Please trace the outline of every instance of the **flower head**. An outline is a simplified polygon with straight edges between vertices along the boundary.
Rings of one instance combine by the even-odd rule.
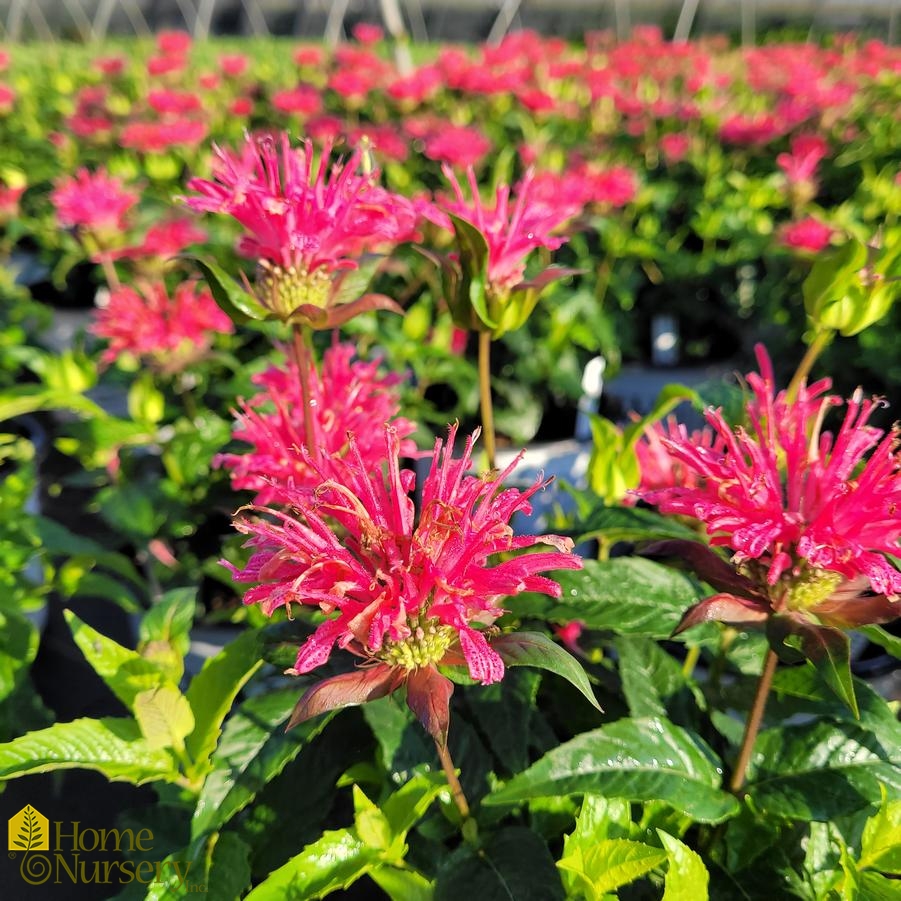
[[[247,230],[237,246],[241,254],[258,261],[257,289],[261,303],[285,321],[304,308],[321,311],[333,306],[333,274],[357,267],[361,254],[395,244],[412,232],[416,214],[409,202],[377,186],[378,170],[362,173],[363,153],[358,149],[345,161],[329,166],[329,146],[324,149],[316,166],[311,142],[293,148],[285,132],[278,138],[248,136],[239,154],[215,147],[214,181],[194,177],[188,184],[198,195],[186,199],[192,209],[231,215]]]
[[[379,374],[379,361],[354,360],[355,348],[351,343],[335,344],[325,352],[321,375],[311,361],[309,378],[311,401],[308,414],[304,409],[296,363],[290,361],[283,367],[272,367],[253,379],[262,391],[239,406],[234,437],[252,446],[250,451],[239,454],[221,454],[216,463],[229,468],[234,488],[256,490],[255,504],[279,502],[283,486],[314,487],[322,481],[318,471],[298,449],[306,443],[304,416],[311,415],[317,451],[330,456],[348,452],[348,434],[356,434],[356,451],[371,472],[378,470],[384,462],[385,446],[383,435],[372,425],[390,423],[398,436],[400,453],[408,458],[416,453],[416,445],[408,437],[416,428],[415,423],[398,415],[400,404],[397,374]]]
[[[93,173],[81,167],[74,176],[60,179],[50,196],[56,211],[57,219],[62,226],[80,228],[97,235],[108,235],[125,229],[125,215],[138,201],[138,195],[126,188],[121,180],[108,174],[103,168]]]
[[[99,310],[92,328],[93,334],[110,342],[101,358],[106,363],[112,363],[124,354],[129,354],[147,363],[161,373],[170,375],[181,371],[206,355],[216,333],[230,333],[233,329],[231,320],[219,309],[208,290],[190,282],[180,284],[170,298],[164,284],[160,282],[146,286],[141,294],[131,287],[124,286],[112,292],[105,307]]]
[[[467,175],[471,196],[468,200],[457,176],[445,165],[444,172],[454,191],[454,198],[439,203],[441,209],[471,223],[483,234],[488,248],[487,266],[489,289],[498,295],[507,293],[523,280],[527,258],[532,251],[540,247],[555,250],[567,241],[566,237],[554,233],[582,211],[582,204],[572,200],[554,204],[542,198],[533,188],[535,176],[530,169],[514,190],[503,184],[498,187],[493,206],[482,202],[473,168],[468,168]],[[435,220],[450,228],[450,220],[439,213]]]
[[[748,428],[731,429],[718,409],[705,414],[716,436],[716,444],[706,446],[693,441],[683,427],[660,441],[696,483],[639,493],[663,512],[693,517],[704,524],[712,545],[727,547],[753,593],[766,595],[772,610],[811,611],[824,621],[851,622],[857,615],[852,608],[835,611],[833,593],[843,582],[864,585],[888,603],[901,594],[901,573],[886,557],[901,552],[901,457],[898,452],[898,428],[886,434],[868,423],[879,402],[856,393],[845,404],[845,417],[834,435],[822,430],[826,412],[844,402],[828,393],[829,379],[801,386],[794,399],[784,391],[776,393],[772,368],[765,350],[757,346],[760,373],[746,376],[753,395],[747,405]],[[881,604],[883,613],[897,604]],[[868,603],[867,616],[875,609]]]
[[[787,247],[812,253],[817,253],[827,247],[834,233],[834,229],[812,216],[785,225],[781,230],[780,241]]]
[[[415,473],[399,469],[400,442],[395,430],[385,428],[387,471],[373,470],[362,457],[353,438],[347,456],[310,460],[323,479],[317,488],[284,493],[291,510],[260,509],[271,519],[239,518],[235,527],[248,535],[255,552],[244,569],[230,568],[238,581],[262,583],[246,591],[245,604],[259,603],[265,613],[302,604],[316,608],[329,615],[300,649],[292,673],[307,673],[325,663],[336,643],[369,665],[366,671],[328,679],[307,691],[294,722],[330,708],[382,696],[406,682],[409,702],[424,721],[430,718],[421,712],[423,694],[449,696],[449,683],[434,669],[437,663],[465,663],[473,679],[486,684],[502,679],[505,664],[489,642],[485,631],[504,611],[505,599],[526,590],[560,596],[559,585],[539,573],[551,569],[580,567],[580,559],[571,554],[572,541],[556,536],[515,536],[508,523],[516,511],[530,512],[529,498],[546,484],[540,479],[526,491],[502,487],[514,464],[497,477],[470,475],[474,435],[466,441],[462,457],[453,458],[456,427],[451,428],[447,443],[437,440],[429,472],[422,486],[421,512],[417,520],[409,493],[414,486]],[[538,545],[551,544],[556,550],[512,557],[489,566],[493,556]],[[446,717],[438,717],[444,725],[426,725],[438,738],[446,734]]]

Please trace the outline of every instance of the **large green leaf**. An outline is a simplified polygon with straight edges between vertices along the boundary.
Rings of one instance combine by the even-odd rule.
[[[511,827],[498,832],[478,851],[467,845],[460,848],[446,860],[439,871],[435,888],[435,901],[458,901],[464,897],[488,901],[563,901],[564,892],[552,858],[544,841],[531,830],[520,827]]]
[[[76,644],[94,669],[116,696],[130,711],[134,710],[135,699],[140,693],[165,685],[168,680],[166,674],[156,663],[143,657],[138,653],[119,644],[86,624],[68,609],[63,611]]]
[[[770,617],[766,626],[767,634],[777,652],[781,645],[798,650],[813,664],[825,682],[857,717],[859,712],[855,695],[850,665],[850,643],[848,635],[840,629],[818,625],[800,616],[789,614],[778,614]]]
[[[557,572],[555,576],[563,591],[560,601],[535,596],[521,600],[516,609],[522,615],[541,616],[552,621],[567,622],[577,618],[588,628],[614,631],[619,634],[642,635],[653,638],[668,638],[679,623],[686,609],[703,597],[704,593],[692,578],[679,571],[643,558],[623,557],[602,561],[585,560],[583,570]]]
[[[667,854],[668,864],[663,901],[707,901],[708,895],[709,874],[700,856],[681,841],[658,829],[657,833]]]
[[[235,698],[246,682],[262,665],[262,647],[259,633],[255,630],[248,630],[233,640],[218,654],[206,662],[202,670],[192,680],[186,694],[195,718],[195,728],[186,739],[186,749],[189,756],[194,762],[194,776],[205,774],[209,767],[209,758],[215,748],[223,722],[229,711]]]
[[[901,875],[901,800],[889,800],[886,793],[883,793],[882,803],[878,812],[868,820],[863,831],[861,842],[861,852],[858,864],[861,869],[868,868],[896,875]]]
[[[379,862],[378,851],[368,846],[350,829],[325,832],[319,840],[308,846],[284,865],[272,873],[246,896],[245,901],[309,901],[348,886],[364,875]]]
[[[541,632],[516,632],[500,636],[492,642],[492,647],[501,657],[507,666],[529,666],[546,670],[562,677],[574,685],[597,710],[601,710],[592,690],[587,676],[581,664],[570,654]]]
[[[415,870],[397,868],[390,866],[382,866],[370,872],[369,876],[388,896],[393,901],[432,901],[434,890],[433,884]]]
[[[880,785],[884,784],[890,791],[901,792],[901,744],[897,741],[887,740],[852,723],[823,721],[818,723],[772,729],[761,733],[755,746],[746,789],[757,809],[766,813],[793,819],[825,821],[880,801]]]
[[[141,692],[134,698],[134,714],[143,735],[150,748],[173,748],[179,752],[183,750],[185,737],[191,732],[194,726],[194,717],[188,701],[178,688],[173,685],[163,685]]]
[[[667,856],[663,851],[640,842],[621,839],[609,839],[601,841],[589,848],[579,848],[573,853],[563,857],[557,862],[557,866],[575,876],[574,884],[592,901],[600,901],[607,893],[635,881],[663,863]]]
[[[219,829],[248,804],[298,753],[304,745],[321,732],[333,716],[329,714],[302,724],[286,733],[284,726],[297,700],[297,690],[292,688],[255,697],[243,703],[227,721],[212,757],[212,771],[204,781],[192,820],[192,839]]]
[[[656,642],[645,638],[621,636],[614,641],[619,660],[619,672],[624,695],[632,717],[667,716],[666,702],[683,690],[691,696],[692,684],[682,671],[682,666]],[[703,700],[699,692],[694,692],[694,699],[699,702]]]
[[[209,868],[205,881],[207,898],[219,901],[240,901],[251,882],[250,847],[232,832],[224,832],[217,835],[213,845]]]
[[[537,797],[591,792],[636,801],[661,800],[701,822],[719,822],[737,813],[739,806],[735,798],[721,790],[722,767],[712,751],[698,739],[664,719],[649,718],[622,720],[581,735],[552,750],[523,773],[484,799],[484,804],[514,804]]]
[[[583,519],[576,523],[574,536],[579,542],[594,538],[603,538],[606,543],[611,544],[620,541],[635,542],[670,538],[696,540],[698,535],[687,526],[671,517],[666,517],[655,511],[636,507],[610,506],[601,504],[596,507]]]
[[[132,719],[120,718],[89,719],[84,718],[65,723],[57,723],[45,729],[29,733],[0,746],[0,780],[31,774],[78,768],[96,770],[112,781],[123,781],[139,784],[155,780],[175,781],[179,774],[174,758],[166,749],[151,748],[143,737],[136,722]]]

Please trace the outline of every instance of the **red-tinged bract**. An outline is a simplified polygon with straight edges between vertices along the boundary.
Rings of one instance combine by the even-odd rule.
[[[324,353],[321,375],[311,363],[309,378],[311,400],[308,414],[312,417],[316,451],[329,455],[345,454],[349,447],[348,434],[356,434],[356,451],[371,472],[379,470],[385,459],[385,442],[380,426],[389,422],[397,435],[401,455],[407,457],[416,454],[416,444],[407,437],[415,431],[416,424],[400,415],[399,375],[379,373],[379,361],[354,360],[355,346],[349,343],[336,343]],[[279,503],[283,487],[315,487],[322,481],[318,471],[298,449],[306,444],[304,407],[296,363],[290,361],[283,367],[271,367],[253,379],[261,391],[239,407],[234,437],[252,446],[250,450],[240,454],[221,454],[216,463],[229,469],[234,488],[256,491],[256,504]]]

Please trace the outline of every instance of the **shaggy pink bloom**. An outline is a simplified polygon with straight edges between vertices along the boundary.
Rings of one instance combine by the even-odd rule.
[[[156,113],[182,115],[200,110],[203,104],[201,98],[193,92],[179,91],[168,89],[156,89],[148,92],[147,97],[148,104]]]
[[[505,665],[484,632],[504,611],[507,598],[529,590],[560,597],[560,585],[538,573],[556,568],[579,569],[581,560],[571,554],[572,541],[555,535],[515,537],[508,521],[517,512],[530,513],[529,498],[546,484],[540,477],[528,490],[502,487],[518,460],[497,477],[471,475],[474,436],[467,439],[461,459],[453,459],[456,427],[452,427],[446,445],[438,439],[422,489],[421,512],[417,521],[410,496],[416,479],[413,471],[400,471],[400,441],[392,428],[385,431],[387,474],[366,464],[352,438],[347,456],[320,461],[321,483],[316,490],[285,492],[290,512],[261,508],[272,520],[239,518],[235,527],[249,536],[255,552],[244,570],[227,564],[237,581],[262,583],[246,592],[244,604],[258,603],[268,616],[282,606],[290,613],[293,604],[317,608],[329,617],[300,648],[292,674],[306,673],[326,663],[336,643],[380,671],[368,677],[385,695],[405,680],[416,693],[420,678],[439,678],[435,663],[465,661],[471,676],[485,685],[502,679]],[[540,544],[550,544],[557,550],[509,557],[490,567],[489,558]]]
[[[244,96],[236,98],[232,101],[229,107],[229,112],[234,116],[243,118],[249,116],[253,111],[254,104],[252,98]]]
[[[597,203],[615,207],[622,207],[634,200],[638,191],[638,179],[636,173],[627,166],[617,166],[607,170],[595,171],[588,170],[585,176],[591,184],[592,195],[591,199]]]
[[[125,71],[126,65],[126,61],[123,57],[117,56],[110,56],[106,57],[98,57],[93,62],[92,66],[105,75],[114,77],[120,75]]]
[[[7,186],[0,181],[0,225],[1,225],[19,216],[19,205],[20,199],[26,188],[26,185],[12,186]]]
[[[243,54],[222,54],[218,60],[218,66],[223,75],[230,78],[235,78],[239,77],[245,73],[249,67],[250,61],[249,57]]]
[[[670,133],[662,136],[659,140],[659,145],[661,153],[668,164],[672,165],[682,161],[689,151],[691,144],[691,140],[689,136],[683,133]]]
[[[167,56],[182,56],[190,50],[192,43],[192,38],[187,32],[181,31],[162,31],[157,35],[156,42],[157,49],[160,53]]]
[[[424,154],[430,159],[457,167],[465,168],[478,165],[492,148],[491,142],[478,128],[463,126],[443,125],[424,138]]]
[[[377,25],[370,23],[358,23],[352,30],[352,35],[355,40],[365,46],[376,44],[384,39],[384,32],[382,28]]]
[[[348,448],[348,434],[356,435],[357,451],[371,472],[381,468],[385,454],[384,438],[378,426],[390,422],[398,437],[401,456],[410,457],[416,454],[416,444],[407,437],[415,431],[416,424],[398,415],[400,404],[399,385],[401,378],[395,374],[380,375],[380,361],[354,360],[355,348],[351,343],[335,344],[325,352],[321,375],[311,360],[309,378],[313,429],[317,450],[331,456],[345,454]],[[281,367],[272,367],[252,379],[262,390],[248,401],[240,403],[234,437],[252,446],[250,451],[239,454],[221,454],[214,461],[230,471],[233,488],[256,491],[255,504],[279,502],[284,487],[315,487],[320,480],[317,470],[298,449],[306,444],[305,413],[296,363],[292,361]]]
[[[663,512],[695,518],[704,523],[712,545],[730,548],[736,565],[755,563],[779,604],[787,593],[789,607],[810,607],[811,600],[822,601],[843,580],[863,579],[875,593],[895,599],[901,592],[901,574],[885,556],[901,554],[901,458],[898,453],[898,427],[887,434],[867,423],[880,402],[864,399],[859,391],[845,403],[845,416],[836,433],[823,432],[823,420],[830,408],[843,404],[839,397],[827,394],[831,384],[828,378],[800,389],[794,401],[784,391],[776,393],[772,365],[763,347],[756,347],[760,373],[746,376],[753,395],[747,406],[748,428],[731,429],[719,410],[707,410],[706,419],[718,437],[715,446],[699,444],[682,427],[659,440],[695,483],[643,492],[642,496]],[[815,586],[824,586],[824,591],[813,597]]]
[[[819,163],[828,155],[829,145],[824,138],[815,134],[804,134],[793,137],[791,141],[791,152],[777,155],[777,163],[784,173],[789,184],[795,184],[814,181]]]
[[[161,121],[135,121],[130,123],[121,130],[120,139],[122,146],[145,153],[165,151],[174,147],[196,147],[204,141],[209,131],[209,126],[202,121],[180,117]]]
[[[180,253],[190,245],[202,243],[207,240],[207,233],[190,220],[179,218],[156,224],[149,228],[143,241],[138,245],[114,251],[109,255],[113,259],[126,258],[130,259],[155,258],[166,260]]]
[[[701,481],[696,472],[684,465],[670,453],[667,442],[681,439],[685,432],[673,415],[664,422],[655,423],[647,428],[635,448],[640,470],[640,485],[637,493],[660,490],[674,487],[695,488]],[[687,439],[696,446],[712,453],[723,453],[726,448],[725,442],[709,427],[691,431]]]
[[[86,168],[80,168],[75,175],[58,180],[50,196],[55,209],[58,222],[64,227],[82,228],[95,233],[107,234],[125,229],[125,214],[140,200],[137,194],[125,188],[121,180],[111,176],[102,168],[91,174]]]
[[[0,83],[0,114],[6,114],[12,111],[16,97],[16,93],[8,84]]]
[[[811,216],[786,225],[782,229],[780,233],[780,242],[790,248],[817,253],[825,248],[830,242],[831,238],[835,232],[831,227]]]
[[[200,196],[188,197],[186,202],[194,210],[229,214],[248,230],[238,243],[238,251],[259,262],[258,285],[262,304],[285,319],[302,306],[323,309],[329,306],[332,274],[357,267],[356,260],[362,253],[394,244],[406,238],[415,228],[417,215],[410,202],[377,186],[378,170],[361,175],[362,151],[356,150],[349,159],[328,165],[330,147],[326,146],[315,166],[311,142],[293,148],[286,133],[277,138],[248,136],[239,154],[214,146],[213,181],[194,177],[187,185]]]
[[[467,200],[462,187],[451,169],[445,165],[443,170],[454,191],[455,198],[438,204],[442,209],[471,223],[483,234],[488,245],[488,280],[492,291],[499,296],[507,293],[523,280],[527,257],[535,248],[542,247],[555,250],[567,241],[566,237],[552,234],[581,212],[582,204],[562,202],[551,204],[532,193],[534,174],[528,171],[513,193],[508,185],[500,185],[497,189],[494,206],[487,206],[481,199],[475,175],[471,167],[467,170],[471,199]],[[439,212],[432,217],[436,224],[451,228],[450,221]]]
[[[147,70],[149,75],[154,76],[158,76],[182,72],[187,66],[187,61],[185,57],[170,55],[158,55],[150,58],[147,62]]]
[[[173,374],[181,371],[206,355],[216,333],[232,333],[233,325],[228,316],[219,309],[208,290],[190,282],[179,284],[172,298],[168,294],[162,282],[146,286],[142,295],[128,285],[113,291],[106,306],[99,310],[91,330],[94,335],[110,342],[100,359],[107,364],[114,362],[124,353],[138,358],[165,374]]]
[[[326,56],[325,51],[319,46],[312,45],[298,47],[293,54],[293,60],[297,66],[315,68],[319,67],[324,63]]]
[[[283,113],[305,116],[317,115],[322,110],[322,101],[319,91],[311,85],[300,85],[292,89],[278,91],[273,94],[271,102],[273,107]]]

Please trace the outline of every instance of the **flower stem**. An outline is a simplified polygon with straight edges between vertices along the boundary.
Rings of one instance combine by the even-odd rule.
[[[121,286],[114,264],[107,253],[101,253],[99,256],[99,261],[110,291],[118,291]]]
[[[490,365],[491,333],[487,331],[479,331],[479,345],[478,360],[480,395],[480,406],[486,455],[488,460],[488,468],[494,470],[496,466],[495,434],[490,377]]]
[[[305,331],[302,325],[294,325],[293,330],[293,349],[295,362],[298,369],[303,409],[303,419],[305,435],[305,444],[309,453],[314,456],[316,455],[316,443],[314,423],[313,408],[310,385],[310,369],[311,359]]]
[[[816,360],[832,339],[833,333],[830,329],[822,329],[815,334],[804,355],[787,389],[787,400],[791,402],[795,401],[802,385],[805,383]]]
[[[452,796],[464,823],[470,818],[470,809],[450,755],[447,745],[435,740],[435,744],[441,764],[451,790]]]
[[[741,747],[730,782],[730,791],[737,794],[744,785],[746,772],[756,738],[760,729],[766,704],[778,662],[778,657],[772,650],[768,649],[763,668],[746,725]]]
[[[682,673],[687,677],[691,677],[698,662],[699,661],[701,649],[699,645],[696,645],[689,648],[684,661],[683,660]]]

